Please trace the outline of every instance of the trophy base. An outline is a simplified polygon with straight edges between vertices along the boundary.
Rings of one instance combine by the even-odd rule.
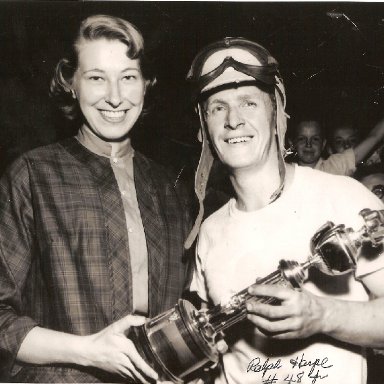
[[[203,366],[210,361],[213,362],[218,362],[218,354],[215,345],[206,340],[198,329],[193,315],[196,310],[192,304],[184,300],[179,300],[178,304],[172,309],[158,316],[139,327],[132,327],[129,336],[134,343],[139,353],[150,366],[159,374],[160,380],[173,382],[179,384],[184,383],[183,378],[192,372]]]

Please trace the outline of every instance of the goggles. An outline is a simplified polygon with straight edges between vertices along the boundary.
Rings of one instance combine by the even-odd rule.
[[[258,81],[268,86],[275,86],[277,82],[276,78],[279,77],[278,64],[265,48],[254,42],[241,38],[226,38],[210,45],[203,50],[195,59],[187,76],[187,80],[192,84],[192,96],[195,101],[200,97],[200,95],[208,91],[223,85],[248,81]]]

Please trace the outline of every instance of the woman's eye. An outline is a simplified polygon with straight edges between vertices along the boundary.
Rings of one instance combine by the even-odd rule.
[[[256,102],[250,101],[246,101],[245,104],[246,107],[255,107],[257,105]]]
[[[127,75],[123,77],[123,80],[128,81],[133,81],[137,79],[137,76],[133,75]]]

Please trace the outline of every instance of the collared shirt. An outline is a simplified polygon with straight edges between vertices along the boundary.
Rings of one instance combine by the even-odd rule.
[[[95,135],[89,128],[82,126],[77,135],[76,138],[82,145],[95,154],[109,158],[111,166],[117,181],[123,203],[127,227],[132,276],[133,308],[135,313],[148,314],[148,255],[146,243],[146,239],[141,216],[138,204],[134,179],[133,163],[134,151],[128,139],[122,142],[106,142]]]

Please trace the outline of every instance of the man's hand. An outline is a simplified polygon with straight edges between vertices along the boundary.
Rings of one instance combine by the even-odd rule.
[[[275,285],[260,285],[256,284],[249,288],[249,293],[258,297],[266,296],[276,298],[280,301],[279,305],[264,304],[252,299],[247,303],[248,319],[263,333],[271,337],[279,339],[305,338],[314,334],[322,332],[322,325],[324,318],[323,299],[305,290],[296,290]]]
[[[86,365],[94,366],[109,372],[118,374],[124,377],[133,379],[138,383],[149,383],[148,379],[157,380],[159,375],[144,361],[137,351],[135,346],[131,340],[127,337],[130,327],[143,324],[145,321],[145,317],[128,315],[95,334],[84,337],[85,354],[87,359]]]

